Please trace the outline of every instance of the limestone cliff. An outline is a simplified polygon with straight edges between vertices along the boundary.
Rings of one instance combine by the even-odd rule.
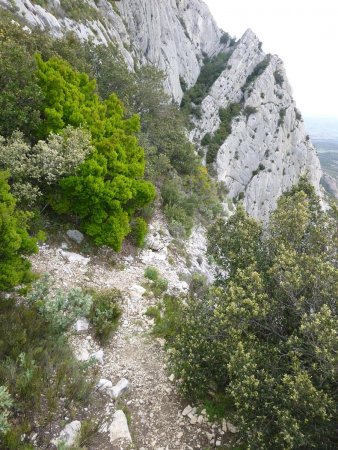
[[[259,39],[249,29],[231,49],[232,53],[225,69],[215,81],[201,104],[201,118],[194,120],[194,128],[191,133],[191,138],[199,146],[206,133],[214,134],[220,124],[219,110],[233,103],[241,103],[241,114],[233,120],[232,131],[220,148],[214,165],[217,178],[224,182],[232,199],[242,198],[248,212],[258,218],[265,218],[274,207],[280,194],[292,186],[302,174],[307,174],[318,191],[321,172],[319,161],[314,148],[306,134],[301,116],[296,108],[282,62],[276,55],[264,55]],[[63,8],[61,0],[50,0],[35,2],[28,0],[0,0],[0,6],[14,10],[31,26],[39,26],[58,37],[69,30],[73,31],[82,39],[92,38],[97,43],[113,42],[118,45],[131,70],[138,64],[152,64],[166,73],[165,88],[178,103],[182,97],[180,78],[190,87],[196,82],[205,56],[212,56],[229,50],[226,44],[221,44],[222,31],[218,29],[203,0],[81,0],[83,14],[78,17]]]
[[[261,42],[249,29],[239,41],[228,62],[227,67],[215,82],[201,106],[202,118],[195,122],[196,127],[192,133],[192,138],[199,144],[205,134],[215,132],[220,124],[219,109],[228,107],[231,103],[241,103],[242,111],[241,115],[233,120],[231,133],[220,148],[216,162],[217,177],[226,184],[231,198],[243,198],[246,211],[258,218],[264,218],[276,205],[276,199],[296,182],[301,175],[307,175],[318,191],[321,174],[320,164],[315,149],[305,131],[303,121],[292,96],[292,91],[286,76],[282,61],[276,55],[265,55],[261,48]]]
[[[62,8],[63,2],[59,0],[47,0],[43,2],[24,0],[0,0],[0,5],[14,11],[32,26],[38,26],[56,36],[60,36],[67,31],[74,31],[82,40],[91,39],[98,43],[105,43],[112,42],[117,44],[130,68],[137,64],[151,64],[164,71],[167,76],[165,87],[177,102],[182,99],[182,90],[180,84],[180,77],[190,86],[194,84],[199,74],[204,55],[211,55],[217,53],[221,48],[220,40],[221,32],[218,28],[206,5],[201,0],[124,0],[120,1],[106,0],[81,0],[77,2],[82,10],[81,19],[77,17],[81,13]],[[37,3],[44,4],[44,8]]]

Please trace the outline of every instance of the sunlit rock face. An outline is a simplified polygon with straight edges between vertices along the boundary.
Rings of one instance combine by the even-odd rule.
[[[276,55],[265,55],[259,40],[249,29],[231,50],[232,54],[225,69],[214,83],[201,104],[201,119],[194,119],[194,128],[189,136],[198,146],[206,133],[214,133],[220,125],[219,110],[233,103],[242,103],[241,114],[233,120],[231,133],[220,147],[214,167],[217,178],[225,183],[231,198],[242,198],[247,211],[256,218],[265,219],[274,208],[278,197],[295,183],[301,175],[307,175],[319,193],[321,173],[319,161],[314,148],[306,134],[301,116],[296,108],[282,62]],[[189,87],[196,82],[205,56],[211,56],[230,51],[226,44],[221,44],[222,31],[218,29],[206,5],[200,0],[125,0],[112,3],[107,0],[86,0],[87,4],[97,12],[95,20],[89,13],[82,20],[74,20],[66,16],[58,0],[49,0],[47,10],[27,0],[0,0],[0,5],[12,9],[14,3],[17,9],[16,14],[24,19],[29,26],[38,26],[56,36],[61,36],[68,31],[73,31],[83,40],[89,39],[105,44],[112,42],[117,44],[131,71],[138,65],[150,64],[162,70],[166,74],[165,89],[177,103],[183,96],[180,79]],[[248,78],[262,61],[266,62],[264,71],[247,83]]]

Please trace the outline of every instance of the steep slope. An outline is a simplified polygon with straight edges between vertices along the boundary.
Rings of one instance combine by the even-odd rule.
[[[226,67],[213,84],[201,104],[201,117],[193,120],[195,126],[191,133],[191,139],[199,146],[207,132],[212,136],[220,126],[219,111],[234,103],[240,104],[241,114],[232,121],[232,130],[219,149],[214,166],[217,179],[224,182],[232,199],[243,199],[246,210],[256,218],[265,218],[275,206],[277,198],[303,175],[307,174],[318,192],[321,173],[319,161],[314,148],[306,134],[301,116],[296,108],[282,62],[277,56],[263,53],[261,43],[251,30],[247,31],[235,46],[229,47],[227,43],[221,43],[223,32],[218,29],[206,5],[200,0],[83,0],[78,2],[54,0],[35,1],[25,0],[0,0],[0,5],[13,10],[30,25],[39,26],[57,36],[72,30],[83,40],[91,38],[96,42],[117,44],[131,70],[139,64],[152,64],[166,73],[165,87],[175,101],[180,102],[183,94],[181,86],[182,79],[189,88],[197,81],[205,56],[211,57],[222,52],[232,52]]]
[[[321,174],[320,164],[315,149],[306,134],[303,121],[293,99],[291,88],[287,80],[282,60],[274,55],[265,55],[261,48],[261,43],[251,30],[248,30],[238,43],[229,60],[226,68],[212,86],[208,96],[204,99],[201,106],[202,116],[200,120],[195,121],[196,128],[192,133],[192,138],[199,144],[206,133],[214,133],[220,125],[219,109],[228,107],[232,103],[241,103],[242,113],[232,122],[232,132],[221,146],[217,155],[216,166],[218,180],[225,182],[231,198],[243,198],[246,210],[255,217],[264,218],[276,205],[276,199],[296,182],[301,175],[307,175],[318,191]]]
[[[65,2],[58,0],[35,1],[25,0],[0,0],[0,5],[15,12],[32,26],[38,26],[56,36],[60,36],[68,31],[74,31],[82,40],[91,39],[98,43],[116,43],[130,68],[137,64],[150,64],[164,71],[167,76],[165,87],[176,101],[180,101],[183,95],[180,83],[180,77],[190,86],[195,83],[200,71],[203,55],[211,55],[216,53],[221,49],[220,38],[222,33],[218,28],[206,5],[199,0],[125,0],[121,1],[105,0],[84,0]],[[73,5],[66,8],[64,4]]]

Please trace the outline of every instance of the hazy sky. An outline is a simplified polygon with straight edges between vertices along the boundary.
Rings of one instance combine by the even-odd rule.
[[[219,26],[233,36],[240,37],[247,28],[251,28],[263,43],[263,50],[267,53],[277,54],[283,59],[287,73],[297,105],[304,115],[332,116],[338,118],[338,0],[204,0],[208,5]]]

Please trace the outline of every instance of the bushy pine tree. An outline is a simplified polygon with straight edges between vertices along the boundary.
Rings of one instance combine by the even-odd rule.
[[[84,231],[99,245],[107,245],[119,251],[123,240],[130,231],[130,219],[136,210],[152,201],[155,195],[155,189],[151,183],[143,180],[145,163],[143,148],[139,146],[135,133],[140,129],[139,117],[135,116],[125,119],[123,105],[113,93],[107,100],[101,101],[95,91],[96,87],[95,80],[90,80],[86,74],[75,71],[66,61],[56,57],[45,61],[37,54],[38,71],[37,75],[45,100],[42,114],[43,118],[39,131],[39,137],[45,137],[51,132],[59,132],[67,125],[87,128],[91,132],[94,151],[79,168],[75,175],[64,178],[60,183],[60,189],[50,200],[56,212],[74,214],[80,218]]]

